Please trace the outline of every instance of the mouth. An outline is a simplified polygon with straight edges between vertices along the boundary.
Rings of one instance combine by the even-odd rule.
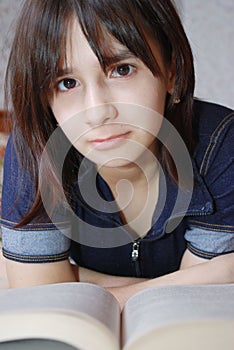
[[[112,148],[117,146],[123,141],[127,139],[131,132],[129,130],[128,132],[120,134],[113,135],[106,137],[102,137],[94,139],[88,142],[92,143],[95,148],[100,149],[105,149]]]

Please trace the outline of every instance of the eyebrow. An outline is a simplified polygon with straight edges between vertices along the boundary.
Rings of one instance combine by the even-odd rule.
[[[115,53],[114,51],[110,56],[105,56],[104,55],[103,60],[107,65],[108,66],[124,60],[132,58],[138,58],[133,53],[126,48],[127,49],[122,49]]]
[[[73,71],[73,69],[68,67],[64,68],[61,68],[57,71],[56,76],[56,78],[58,78],[71,74]]]
[[[102,56],[103,61],[107,67],[122,61],[128,59],[132,59],[132,58],[136,59],[137,57],[130,51],[126,48],[127,49],[123,49],[119,50],[119,52],[114,53],[109,56]],[[74,69],[71,67],[65,67],[59,69],[56,75],[57,78],[68,75],[73,73]]]

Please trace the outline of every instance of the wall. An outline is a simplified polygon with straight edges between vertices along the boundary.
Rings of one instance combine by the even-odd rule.
[[[0,0],[0,82],[1,80],[0,89],[0,109],[4,108],[3,107],[4,83],[3,83],[10,49],[10,45],[12,38],[12,34],[14,26],[15,19],[20,7],[22,0]]]
[[[234,108],[234,28],[233,24],[234,12],[234,0],[180,0],[180,9],[185,29],[191,44],[195,60],[196,80],[196,96],[205,98],[205,99],[226,105]]]
[[[233,67],[234,47],[233,43],[234,33],[233,19],[234,15],[234,0],[175,0],[179,7],[185,27],[187,33],[191,43],[195,58],[196,76],[196,96],[227,105],[234,108],[234,71]],[[0,109],[3,108],[3,80],[4,78],[11,37],[11,31],[14,24],[14,19],[17,13],[22,0],[0,0],[0,102]]]

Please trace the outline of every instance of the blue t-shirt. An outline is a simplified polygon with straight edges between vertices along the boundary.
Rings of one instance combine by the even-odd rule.
[[[25,263],[50,262],[59,261],[71,257],[78,265],[109,274],[125,276],[133,276],[153,278],[178,270],[182,256],[187,247],[195,255],[208,259],[234,251],[234,113],[230,109],[206,102],[194,101],[194,126],[198,141],[192,160],[194,179],[193,192],[186,189],[181,192],[178,202],[178,186],[166,175],[160,176],[159,197],[152,220],[152,227],[145,236],[139,237],[130,232],[123,223],[109,187],[96,171],[92,163],[87,162],[71,192],[75,204],[73,210],[66,210],[66,205],[61,205],[63,210],[38,222],[34,221],[20,229],[14,227],[31,206],[34,200],[35,190],[30,174],[26,173],[19,164],[11,137],[8,143],[5,156],[2,207],[2,220],[3,254],[6,258]],[[184,205],[189,197],[189,206]]]

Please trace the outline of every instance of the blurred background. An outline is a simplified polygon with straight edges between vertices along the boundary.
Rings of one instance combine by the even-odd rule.
[[[219,103],[234,108],[234,27],[233,23],[234,13],[234,0],[176,0],[174,1],[178,8],[187,34],[191,44],[194,55],[196,74],[196,86],[195,95],[206,100]],[[3,92],[5,72],[14,25],[15,18],[16,18],[23,0],[0,0],[0,82],[0,109],[4,109],[3,98]]]

